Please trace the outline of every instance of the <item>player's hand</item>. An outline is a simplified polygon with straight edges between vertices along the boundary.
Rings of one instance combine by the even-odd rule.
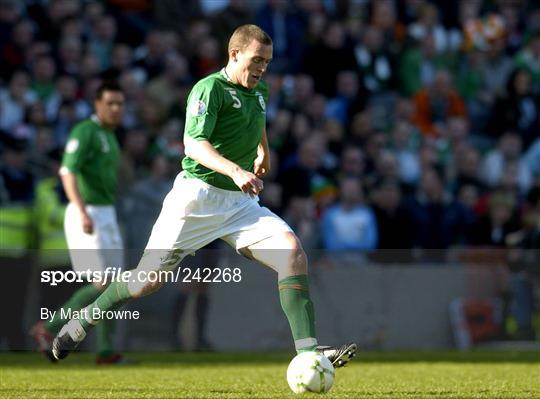
[[[93,234],[93,222],[90,216],[85,212],[81,213],[81,218],[82,226],[84,233],[89,234]]]
[[[260,154],[254,161],[254,173],[257,177],[261,178],[265,176],[266,176],[270,169],[270,161],[268,156],[267,158],[264,154]]]
[[[231,177],[236,185],[245,193],[249,194],[252,197],[254,197],[260,193],[263,189],[263,181],[260,179],[253,173],[240,169],[239,169],[233,173]]]

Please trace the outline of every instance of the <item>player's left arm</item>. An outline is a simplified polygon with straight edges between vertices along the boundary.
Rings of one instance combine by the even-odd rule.
[[[261,141],[257,149],[257,156],[254,162],[254,173],[257,177],[261,178],[268,174],[271,166],[270,153],[266,131],[265,128],[262,133]]]

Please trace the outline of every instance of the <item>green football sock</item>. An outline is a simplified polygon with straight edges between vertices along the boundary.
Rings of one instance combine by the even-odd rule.
[[[124,304],[129,301],[132,297],[128,289],[127,283],[122,281],[116,281],[111,283],[101,295],[92,303],[86,307],[87,313],[87,318],[80,320],[81,325],[86,332],[90,330],[92,326],[98,324],[99,320],[94,320],[92,317],[93,313],[93,309],[97,308],[101,311],[105,311],[118,309]]]
[[[96,326],[97,342],[97,352],[99,356],[105,357],[109,356],[113,354],[113,344],[114,334],[116,330],[116,320],[112,319],[113,320],[104,320]]]
[[[288,276],[278,282],[281,305],[288,319],[295,343],[295,347],[298,353],[314,350],[317,345],[315,330],[315,321],[313,304],[309,295],[309,288],[307,275]]]
[[[52,319],[46,322],[45,325],[46,330],[55,335],[59,332],[64,323],[66,323],[67,319],[62,317],[62,314],[66,314],[69,309],[73,311],[78,311],[92,302],[99,296],[100,292],[93,284],[89,284],[78,289],[60,309],[56,311]]]

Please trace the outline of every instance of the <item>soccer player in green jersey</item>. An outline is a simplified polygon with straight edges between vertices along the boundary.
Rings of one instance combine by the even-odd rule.
[[[355,354],[356,344],[348,344],[338,347],[319,347],[316,337],[313,305],[309,295],[307,258],[297,237],[283,220],[258,203],[258,194],[263,188],[262,178],[271,168],[265,127],[268,87],[261,79],[272,58],[272,42],[269,36],[256,25],[243,25],[235,30],[230,39],[228,49],[229,59],[225,68],[204,78],[193,87],[188,99],[184,142],[186,155],[182,163],[184,171],[177,176],[172,190],[167,196],[137,270],[165,270],[175,268],[184,256],[219,238],[226,242],[246,257],[256,260],[277,272],[280,300],[285,314],[288,319],[297,352],[321,350],[337,368],[348,362]],[[83,340],[90,328],[99,321],[91,317],[96,308],[102,311],[116,308],[129,300],[154,292],[161,286],[161,282],[133,281],[113,282],[97,300],[86,308],[87,319],[68,321],[53,342],[53,355],[59,359],[63,358]]]
[[[73,269],[77,271],[104,272],[108,267],[113,270],[123,267],[123,245],[117,221],[114,205],[116,200],[117,172],[120,153],[119,146],[114,130],[122,121],[124,102],[124,96],[119,85],[114,82],[105,82],[97,89],[95,103],[95,114],[75,126],[70,133],[64,152],[60,174],[69,203],[65,212],[64,228]],[[106,287],[101,280],[78,289],[61,308],[55,312],[52,319],[36,324],[31,331],[40,349],[52,360],[56,361],[51,352],[52,337],[60,331],[70,311],[78,311],[94,301]],[[97,332],[97,364],[106,364],[123,362],[123,357],[119,353],[114,353],[112,344],[115,320],[107,320],[99,325]]]

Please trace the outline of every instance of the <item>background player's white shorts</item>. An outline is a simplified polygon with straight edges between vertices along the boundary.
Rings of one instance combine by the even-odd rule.
[[[86,205],[86,209],[93,222],[94,234],[85,234],[82,228],[82,223],[79,211],[75,204],[69,203],[66,209],[64,224],[65,233],[73,269],[77,271],[85,271],[89,269],[92,271],[103,271],[108,267],[122,268],[124,260],[123,257],[123,244],[117,221],[115,209],[113,206],[106,206]]]
[[[198,179],[187,178],[183,172],[176,177],[173,188],[165,198],[161,212],[154,226],[143,258],[139,267],[147,269],[173,269],[185,255],[192,253],[220,237],[237,250],[251,245],[279,233],[292,232],[291,228],[280,218],[268,209],[259,205],[258,200],[240,191],[233,191],[217,188]]]

